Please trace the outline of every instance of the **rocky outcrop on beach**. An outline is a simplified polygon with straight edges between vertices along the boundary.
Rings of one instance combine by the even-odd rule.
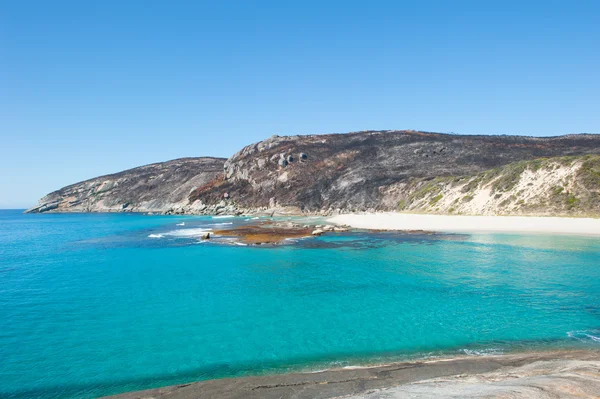
[[[583,134],[544,138],[517,136],[477,136],[405,131],[364,131],[355,133],[299,136],[277,136],[246,146],[227,160],[216,158],[191,158],[150,165],[68,186],[43,198],[31,212],[139,211],[173,214],[330,214],[368,211],[393,211],[398,210],[430,213],[584,215],[599,214],[600,170],[600,135]]]
[[[224,159],[220,158],[203,157],[201,158],[183,158],[161,163],[152,164],[109,175],[98,177],[68,186],[51,193],[40,199],[38,205],[26,211],[31,213],[54,212],[141,212],[182,213],[184,208],[189,205],[188,196],[193,190],[215,179],[223,170]]]

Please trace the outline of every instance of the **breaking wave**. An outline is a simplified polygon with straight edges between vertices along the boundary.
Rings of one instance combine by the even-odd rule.
[[[164,233],[164,235],[176,237],[191,237],[200,236],[206,233],[212,232],[212,229],[200,228],[192,228],[188,229],[183,229],[175,230]]]
[[[484,349],[462,349],[461,351],[470,356],[484,356],[497,355],[501,355],[505,353],[501,350],[496,348],[488,348]]]
[[[162,238],[166,236],[173,237],[197,237],[201,236],[206,233],[212,233],[212,229],[208,228],[189,228],[187,229],[181,229],[160,233],[155,233],[148,235],[148,238]]]
[[[567,334],[568,337],[582,342],[589,342],[591,341],[600,343],[600,331],[578,330],[574,331],[569,331]]]

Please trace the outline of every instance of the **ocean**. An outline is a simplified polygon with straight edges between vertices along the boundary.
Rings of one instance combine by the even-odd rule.
[[[280,246],[246,246],[198,239],[201,231],[256,222],[243,217],[148,216],[137,214],[58,214],[24,215],[19,210],[0,211],[0,398],[87,398],[206,379],[322,369],[428,357],[476,356],[530,350],[600,347],[600,238],[550,235],[386,233],[358,231],[290,241]]]

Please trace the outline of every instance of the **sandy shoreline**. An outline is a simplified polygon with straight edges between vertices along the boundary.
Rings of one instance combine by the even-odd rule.
[[[348,225],[355,228],[390,230],[420,230],[446,232],[485,232],[508,233],[536,233],[586,235],[600,236],[600,219],[586,218],[540,217],[500,216],[465,216],[410,214],[389,212],[390,213],[346,214],[331,217],[327,219],[328,222],[342,225]]]
[[[219,379],[172,386],[111,396],[112,399],[143,399],[240,398],[256,399],[303,398],[426,398],[431,397],[452,398],[516,397],[539,398],[600,397],[600,350],[570,350],[568,351],[534,352],[476,357],[470,356],[449,359],[413,361],[373,367],[329,370],[320,372]]]

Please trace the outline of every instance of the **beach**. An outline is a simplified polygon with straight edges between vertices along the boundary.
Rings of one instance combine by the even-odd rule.
[[[600,236],[600,219],[588,218],[545,217],[523,216],[474,216],[415,214],[388,212],[384,213],[344,214],[329,218],[328,222],[340,225],[347,225],[355,228],[377,230],[419,230],[441,232],[457,232],[521,233],[564,234]]]
[[[543,398],[598,397],[600,393],[600,351],[573,351],[537,352],[494,356],[466,357],[405,362],[371,367],[338,369],[311,373],[300,373],[212,380],[129,393],[107,397],[113,399],[147,399],[236,398],[255,399],[304,398],[431,398],[483,398],[496,397]]]

